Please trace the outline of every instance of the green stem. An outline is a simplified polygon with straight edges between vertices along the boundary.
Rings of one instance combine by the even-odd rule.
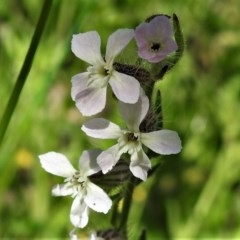
[[[132,196],[134,188],[137,183],[138,179],[137,179],[133,176],[132,175],[126,187],[124,200],[123,202],[123,206],[121,214],[121,218],[119,227],[125,234],[127,237],[127,226],[128,218],[130,211],[130,209],[132,201]]]
[[[13,113],[16,107],[19,97],[31,68],[34,57],[35,54],[38,46],[45,26],[47,21],[53,0],[45,0],[41,11],[35,31],[31,40],[31,42],[27,53],[23,64],[19,74],[15,85],[9,100],[2,117],[0,124],[0,146],[1,146],[5,133],[7,129]]]

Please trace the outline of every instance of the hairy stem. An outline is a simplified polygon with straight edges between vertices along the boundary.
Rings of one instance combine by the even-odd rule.
[[[120,218],[120,223],[119,227],[125,234],[127,237],[127,226],[128,218],[130,211],[130,209],[132,201],[132,196],[134,188],[137,183],[138,179],[137,179],[133,176],[132,175],[126,187],[125,193],[122,210]]]

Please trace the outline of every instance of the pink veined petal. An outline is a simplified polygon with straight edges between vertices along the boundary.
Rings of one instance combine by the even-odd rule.
[[[156,131],[148,133],[141,133],[141,140],[144,145],[145,145],[153,151],[160,154],[166,155],[179,153],[181,150],[181,141],[177,133],[177,132],[170,130],[158,130],[160,131]]]
[[[87,185],[87,194],[84,198],[84,200],[87,206],[97,212],[101,212],[106,214],[108,212],[112,205],[112,201],[108,196],[101,188],[94,184],[90,182]]]
[[[156,57],[157,54],[159,54],[151,51],[150,52],[147,45],[146,47],[144,46],[143,48],[139,48],[138,51],[139,56],[144,59],[150,59],[154,57]]]
[[[151,167],[151,163],[147,155],[142,151],[136,154],[136,156],[133,156],[131,157],[130,170],[135,177],[139,178],[144,181],[146,181],[147,177],[147,173],[148,171]]]
[[[159,62],[165,58],[168,54],[161,54],[163,53],[155,54],[154,52],[153,56],[152,56],[148,58],[144,58],[146,59],[150,62],[152,63],[156,63]],[[140,54],[139,55],[140,57]],[[143,59],[143,56],[142,57]]]
[[[96,138],[105,139],[114,139],[118,138],[121,134],[121,130],[119,126],[103,118],[94,118],[96,119],[92,119],[83,124],[82,128],[81,128],[88,136]]]
[[[71,46],[72,51],[77,57],[86,62],[92,65],[93,65],[100,62],[104,63],[102,56],[101,57],[100,46],[101,42],[99,34],[95,31],[90,31],[90,32],[75,34],[77,35],[73,35]]]
[[[55,196],[65,196],[72,195],[75,191],[72,185],[73,184],[71,184],[68,182],[64,184],[59,184],[53,187],[52,191],[52,195]]]
[[[115,166],[118,161],[120,157],[120,155],[118,153],[119,147],[118,149],[118,144],[117,144],[113,146],[104,151],[98,156],[97,161],[97,162],[102,170],[103,174],[105,174],[109,171]]]
[[[106,56],[106,62],[109,63],[109,62],[112,63],[113,59],[123,50],[132,39],[134,36],[134,30],[132,29],[119,29],[116,31],[111,35],[110,36],[107,43]]]
[[[177,44],[176,43],[173,39],[169,39],[165,42],[164,51],[167,55],[168,54],[173,52],[177,50],[178,48]]]
[[[167,54],[161,55],[163,54],[161,54],[157,55],[153,56],[155,57],[149,58],[147,60],[152,63],[156,63],[159,62],[165,58]]]
[[[100,88],[91,88],[89,87],[84,90],[78,93],[75,98],[76,105],[80,112],[85,116],[91,116],[96,114],[102,111],[104,108],[106,104],[106,87]]]
[[[114,71],[109,81],[109,85],[110,84],[115,95],[120,101],[127,103],[132,103],[130,104],[136,103],[139,97],[140,93],[140,85],[138,81],[135,78],[125,74]]]
[[[153,33],[152,35],[152,30],[149,26],[149,23],[144,22],[137,26],[136,30],[135,31],[135,36],[136,42],[139,48],[148,46],[149,40],[150,42],[152,37]]]
[[[42,167],[48,172],[55,175],[63,177],[70,177],[77,171],[73,167],[69,161],[63,154],[54,152],[48,152],[48,153],[40,155],[39,156],[41,164]]]
[[[83,72],[85,73],[81,73],[76,75],[72,77],[71,82],[72,83],[71,94],[72,99],[75,100],[76,96],[81,92],[89,86],[87,85],[88,77],[89,73],[87,72]]]
[[[72,224],[76,227],[83,228],[87,225],[89,217],[88,218],[89,213],[89,209],[85,202],[79,197],[77,195],[73,201],[70,213],[70,219]]]
[[[171,36],[172,32],[173,33],[171,24],[169,18],[165,16],[157,16],[151,20],[149,24],[151,25],[151,28],[153,32],[154,33],[160,37]]]
[[[123,117],[127,125],[128,129],[134,131],[134,132],[138,132],[140,123],[142,122],[146,115],[148,111],[149,107],[149,102],[148,98],[142,89],[141,90],[140,96],[138,100],[135,104],[129,104],[121,102],[119,102],[119,106],[121,114]]]
[[[83,152],[79,160],[79,165],[80,173],[82,173],[82,175],[89,176],[96,173],[100,171],[101,169],[97,163],[96,159],[101,152],[101,150],[95,149],[90,149],[92,150],[87,150],[83,151]]]

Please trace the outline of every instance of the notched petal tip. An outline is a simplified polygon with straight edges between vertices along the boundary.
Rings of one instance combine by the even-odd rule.
[[[140,166],[133,166],[131,167],[130,168],[130,169],[133,175],[138,178],[144,181],[148,180],[147,179],[147,170],[143,168]]]

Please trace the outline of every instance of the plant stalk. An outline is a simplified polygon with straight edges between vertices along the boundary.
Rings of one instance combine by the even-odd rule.
[[[43,32],[47,21],[52,4],[53,0],[45,0],[43,4],[41,12],[39,17],[38,22],[36,27],[27,53],[21,69],[17,78],[16,83],[10,97],[0,122],[0,147],[2,143],[2,142],[10,121],[17,104],[19,98],[24,85],[31,68],[35,54],[41,38]]]

